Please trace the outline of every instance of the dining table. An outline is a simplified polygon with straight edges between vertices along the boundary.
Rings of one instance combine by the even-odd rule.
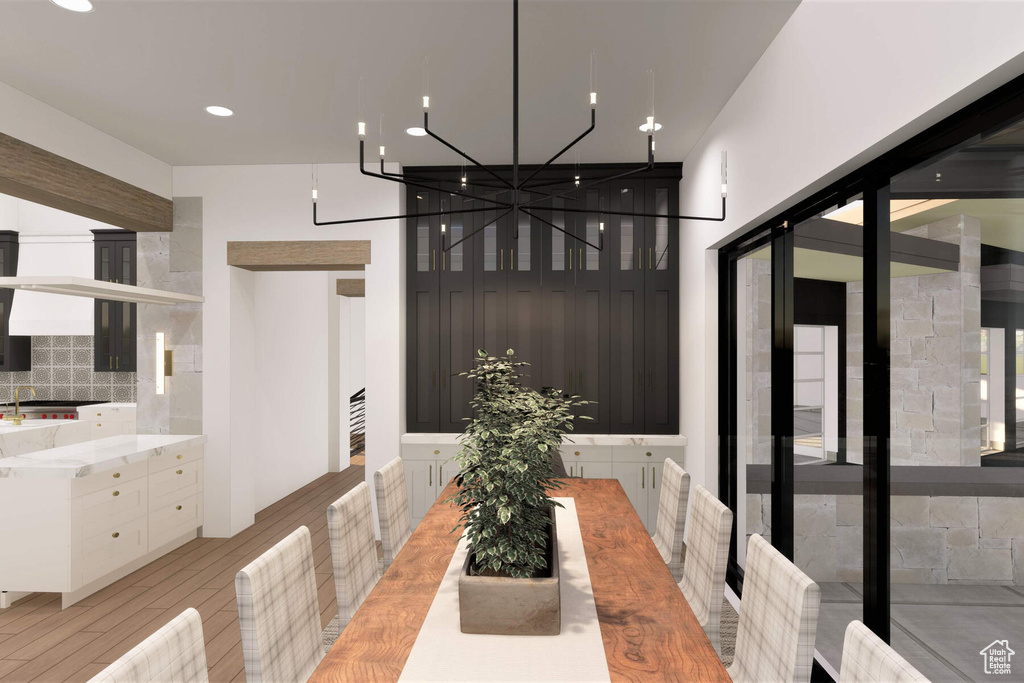
[[[612,681],[730,681],[728,674],[618,480],[567,478],[549,495],[574,498],[609,674]],[[309,679],[318,683],[349,681],[398,681],[458,544],[460,532],[451,533],[459,521],[460,509],[448,501],[456,490],[454,481],[440,495]],[[451,652],[453,681],[459,669],[458,653]]]

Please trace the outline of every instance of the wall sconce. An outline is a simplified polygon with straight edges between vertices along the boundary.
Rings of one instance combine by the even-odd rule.
[[[156,370],[155,374],[156,394],[161,395],[165,394],[165,378],[173,375],[173,351],[165,349],[165,334],[159,331],[156,335]]]

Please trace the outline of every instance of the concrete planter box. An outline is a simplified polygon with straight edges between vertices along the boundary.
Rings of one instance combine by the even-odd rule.
[[[459,582],[460,620],[462,633],[506,635],[558,635],[560,631],[560,597],[557,529],[552,509],[549,557],[550,577],[528,579],[497,577],[474,576],[469,573],[473,555],[469,554],[463,567]]]

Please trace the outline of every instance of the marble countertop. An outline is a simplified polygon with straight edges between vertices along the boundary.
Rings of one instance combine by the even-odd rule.
[[[138,405],[135,403],[127,403],[108,402],[108,403],[95,404],[87,407],[94,409],[100,408],[119,409],[129,409],[127,408],[135,409]]]
[[[11,422],[0,421],[0,459],[23,455],[27,453],[60,447],[88,440],[90,436],[90,425],[78,420],[27,420],[17,427]]]
[[[612,446],[687,446],[687,437],[680,435],[617,435],[570,433],[565,436],[564,443],[579,445]],[[455,433],[406,433],[401,436],[401,443],[413,445],[428,445],[437,444],[446,445],[457,444],[461,434]]]
[[[205,443],[208,438],[204,435],[121,435],[37,451],[14,457],[0,458],[0,478],[72,478],[83,477],[164,454],[176,454]]]

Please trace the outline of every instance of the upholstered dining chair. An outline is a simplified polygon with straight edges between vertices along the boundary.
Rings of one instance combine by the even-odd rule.
[[[928,683],[928,679],[919,672],[900,655],[860,621],[856,620],[850,622],[846,630],[839,679],[840,683],[873,683],[879,681],[890,683]]]
[[[820,590],[816,583],[758,534],[754,534],[749,539],[733,664],[727,670],[734,683],[747,683],[765,681],[807,683],[810,679],[820,600]]]
[[[394,560],[412,533],[411,518],[408,500],[408,492],[406,487],[403,461],[399,456],[374,473],[374,478],[383,553],[383,567],[385,571]]]
[[[378,563],[369,485],[362,482],[328,507],[327,517],[338,609],[339,631],[346,626],[379,579],[380,575]]]
[[[689,494],[690,475],[671,459],[666,459],[664,465],[657,520],[653,540],[659,552],[669,568],[675,581],[680,581],[682,577],[682,559],[683,543]]]
[[[201,618],[197,610],[188,608],[139,644],[111,664],[91,679],[89,683],[136,683],[193,682],[204,683],[209,681]]]
[[[249,683],[307,680],[324,656],[319,607],[310,533],[307,527],[301,526],[237,573],[235,581],[245,674]]]
[[[692,510],[689,523],[689,542],[687,546],[687,559],[682,571],[682,579],[679,586],[694,613],[717,652],[721,655],[720,622],[733,518],[732,512],[699,483],[694,489]]]

